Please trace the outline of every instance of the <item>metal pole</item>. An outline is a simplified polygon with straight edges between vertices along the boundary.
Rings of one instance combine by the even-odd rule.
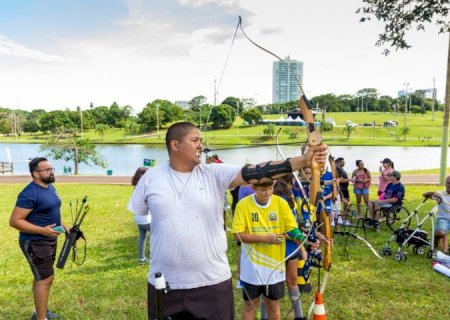
[[[441,153],[440,171],[440,175],[439,179],[440,185],[444,185],[447,171],[447,160],[448,146],[449,124],[450,102],[450,36],[449,38],[449,42],[447,62],[447,68],[446,87],[445,100],[444,113],[442,134]]]
[[[435,82],[435,78],[433,78],[433,91],[432,95],[433,99],[432,110],[432,121],[436,120],[435,119],[435,103],[436,95]]]
[[[158,139],[160,136],[160,131],[159,116],[159,102],[156,106],[157,124],[157,129]]]
[[[217,106],[217,94],[216,81],[218,80],[214,79],[214,106]]]
[[[81,131],[81,138],[83,141],[83,115],[81,107],[80,108],[80,123],[81,129],[80,127]]]
[[[405,84],[405,102],[404,119],[404,133],[406,129],[407,116],[408,102],[408,88],[409,84],[407,81]]]

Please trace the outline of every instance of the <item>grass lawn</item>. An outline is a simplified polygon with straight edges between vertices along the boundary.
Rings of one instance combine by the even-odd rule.
[[[69,262],[64,270],[56,269],[56,277],[50,299],[50,308],[62,314],[64,319],[146,319],[146,276],[149,266],[139,266],[137,262],[137,228],[126,208],[127,202],[132,191],[131,186],[57,184],[56,186],[63,201],[63,220],[70,222],[68,203],[87,194],[90,209],[82,227],[88,242],[88,254],[85,264],[80,267],[71,266]],[[391,257],[381,260],[376,258],[371,251],[361,243],[350,240],[348,260],[344,256],[343,236],[336,236],[333,252],[333,264],[324,297],[329,319],[450,319],[449,301],[450,283],[449,279],[431,270],[431,261],[425,256],[415,256],[409,248],[408,260],[398,263]],[[2,255],[0,262],[0,319],[25,319],[30,317],[33,310],[33,303],[31,291],[31,272],[17,244],[17,231],[8,226],[8,220],[16,198],[24,185],[1,185],[2,195],[0,199],[0,212],[2,240],[0,244]],[[412,210],[420,201],[420,194],[431,188],[424,186],[408,186],[406,206]],[[379,250],[392,234],[384,225],[380,234],[368,229],[368,240]],[[233,273],[236,274],[237,247],[229,234],[229,249],[228,254]],[[235,290],[237,318],[240,318],[241,302],[241,292]],[[283,301],[282,315],[284,318],[290,307],[286,297]],[[313,293],[303,296],[303,305],[309,305],[313,298]],[[317,277],[315,272],[311,278],[315,284]],[[426,204],[428,209],[432,206],[431,202]],[[61,249],[63,239],[58,242]],[[424,228],[429,229],[430,225],[426,224]]]
[[[434,122],[430,112],[423,115],[417,114],[407,114],[406,124],[410,131],[406,136],[406,141],[402,134],[404,115],[399,113],[365,112],[356,112],[342,113],[327,113],[326,117],[334,120],[337,125],[332,131],[323,132],[323,139],[330,145],[367,145],[412,146],[441,146],[443,112],[436,112]],[[258,143],[275,143],[275,137],[263,137],[264,125],[248,126],[244,125],[242,120],[239,116],[230,129],[207,131],[203,132],[204,141],[212,145],[246,145]],[[124,129],[111,129],[102,137],[93,130],[87,130],[83,133],[84,137],[88,138],[93,142],[99,144],[105,143],[134,144],[144,143],[149,144],[164,144],[165,128],[161,128],[159,137],[155,132],[133,136],[125,135]],[[395,128],[373,127],[358,126],[348,140],[343,130],[343,126],[348,119],[357,124],[369,123],[374,121],[379,125],[388,120],[395,120],[399,122],[399,127]],[[21,143],[43,143],[49,135],[38,134],[34,135],[22,134],[20,139],[9,136],[0,136],[0,142]],[[280,136],[280,143],[306,141],[306,132],[304,127],[285,127],[281,127],[298,133],[297,139],[290,139],[288,133],[283,130]],[[280,115],[264,115],[265,119],[278,119]],[[319,114],[316,119],[322,119]],[[280,127],[276,126],[275,133]]]

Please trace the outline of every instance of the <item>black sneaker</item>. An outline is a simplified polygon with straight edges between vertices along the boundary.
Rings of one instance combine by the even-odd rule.
[[[373,220],[369,218],[365,218],[363,223],[364,227],[369,228],[371,225],[372,227],[373,221]]]
[[[49,310],[47,310],[46,314],[46,318],[49,319],[59,319],[60,317],[60,315],[53,312]]]
[[[49,310],[47,310],[46,314],[46,318],[49,319],[59,319],[60,317],[61,316]],[[36,316],[36,312],[34,312],[31,318],[31,320],[35,320],[37,319]]]

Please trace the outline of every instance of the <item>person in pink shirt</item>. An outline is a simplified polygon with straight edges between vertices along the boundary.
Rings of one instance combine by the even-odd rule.
[[[379,170],[380,174],[379,179],[378,192],[378,196],[381,197],[385,191],[386,187],[390,181],[389,178],[389,174],[391,174],[394,170],[394,163],[388,158],[386,158],[379,162],[381,163]]]

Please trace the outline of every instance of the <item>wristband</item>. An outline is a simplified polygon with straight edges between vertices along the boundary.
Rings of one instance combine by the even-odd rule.
[[[293,229],[287,233],[292,240],[297,240],[303,242],[305,239],[305,237],[301,231],[297,228]]]

